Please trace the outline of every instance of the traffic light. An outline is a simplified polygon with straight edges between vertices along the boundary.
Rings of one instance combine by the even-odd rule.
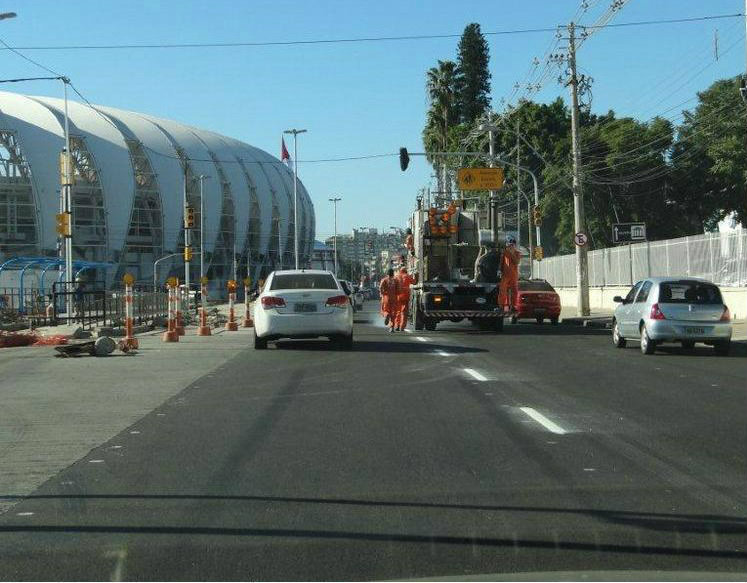
[[[194,207],[188,206],[185,210],[185,220],[184,218],[185,229],[193,229],[195,226],[195,211]]]
[[[193,253],[192,248],[191,246],[185,246],[184,249],[184,261],[186,262],[191,261],[193,257]]]
[[[60,235],[66,237],[71,237],[71,214],[66,212],[56,214],[56,232]]]
[[[399,152],[400,164],[401,170],[404,171],[408,168],[409,162],[410,161],[408,152],[406,148],[402,147]]]
[[[535,226],[540,226],[542,222],[542,217],[540,208],[538,205],[534,205],[532,210],[533,216],[533,221]]]

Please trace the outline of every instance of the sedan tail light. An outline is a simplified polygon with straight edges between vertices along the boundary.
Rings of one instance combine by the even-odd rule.
[[[326,300],[326,305],[329,306],[343,308],[349,303],[349,299],[347,295],[340,295],[331,297]]]
[[[519,300],[523,302],[527,302],[530,300],[530,296],[526,295],[520,295],[519,298]]]
[[[721,316],[719,321],[724,322],[729,322],[731,321],[731,317],[729,309],[727,306],[724,306],[724,310]]]
[[[656,303],[651,306],[650,319],[655,320],[665,320],[666,318],[664,314],[659,307],[658,303]]]
[[[264,309],[270,309],[282,307],[286,307],[286,302],[282,297],[272,296],[265,296],[261,298],[261,304]]]

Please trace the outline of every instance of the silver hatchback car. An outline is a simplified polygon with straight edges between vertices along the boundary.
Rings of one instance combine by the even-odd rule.
[[[613,316],[613,343],[619,348],[625,347],[627,339],[639,339],[642,353],[653,354],[660,343],[667,342],[680,342],[684,348],[691,348],[698,342],[712,345],[719,356],[729,354],[732,332],[731,316],[728,307],[724,304],[719,287],[705,279],[682,277],[652,277],[635,284],[625,297],[617,296],[613,300],[619,303]]]

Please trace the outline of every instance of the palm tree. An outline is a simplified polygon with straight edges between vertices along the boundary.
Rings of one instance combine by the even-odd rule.
[[[456,98],[456,64],[452,61],[446,61],[438,60],[438,67],[433,67],[427,71],[426,87],[431,104],[431,109],[437,113],[443,128],[441,135],[441,145],[444,151],[447,147],[449,124],[456,116],[455,106]]]
[[[448,147],[448,138],[450,123],[456,120],[456,64],[452,61],[446,61],[438,60],[438,66],[429,69],[426,76],[426,87],[430,103],[430,107],[427,117],[426,126],[423,132],[423,136],[426,152],[447,151]],[[442,185],[446,185],[446,189],[450,192],[450,182],[447,176],[446,164],[439,159],[428,158],[436,170],[439,186],[439,191],[443,191]]]

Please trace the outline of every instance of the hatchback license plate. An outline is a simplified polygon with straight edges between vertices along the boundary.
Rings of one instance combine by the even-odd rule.
[[[702,327],[685,327],[685,332],[688,334],[704,334],[706,330]]]
[[[303,313],[316,312],[317,308],[316,304],[312,303],[294,303],[294,312],[299,313]]]

